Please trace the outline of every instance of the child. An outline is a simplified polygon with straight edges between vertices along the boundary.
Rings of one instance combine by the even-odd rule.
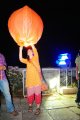
[[[30,45],[32,46],[28,46],[27,49],[27,56],[28,56],[27,58],[23,58],[22,55],[22,53],[23,47],[19,47],[19,59],[22,63],[26,64],[27,69],[26,72],[26,80],[27,94],[27,98],[29,106],[28,111],[31,112],[32,112],[32,105],[34,101],[34,97],[35,98],[36,108],[35,114],[37,115],[40,114],[40,110],[41,98],[41,81],[42,77],[41,72],[39,61],[39,58],[37,50],[34,45]]]

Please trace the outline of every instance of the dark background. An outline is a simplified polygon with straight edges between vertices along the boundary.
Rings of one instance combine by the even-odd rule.
[[[57,67],[56,63],[55,62],[58,56],[58,54],[66,52],[69,52],[71,55],[71,61],[72,67],[75,67],[75,58],[80,47],[80,11],[79,2],[75,1],[67,1],[67,2],[64,0],[65,1],[42,0],[3,0],[1,1],[0,2],[0,52],[1,52],[5,55],[8,66],[9,65],[23,67],[25,67],[25,65],[19,62],[18,55],[18,47],[17,45],[12,38],[9,33],[7,25],[9,16],[16,10],[24,6],[24,5],[28,5],[30,7],[41,16],[42,19],[44,24],[44,30],[41,38],[39,42],[38,42],[36,46],[38,50],[39,54],[41,67]]]

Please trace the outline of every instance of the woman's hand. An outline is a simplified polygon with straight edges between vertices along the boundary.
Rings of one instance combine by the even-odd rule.
[[[3,65],[1,65],[0,68],[0,70],[6,70],[6,67]]]
[[[76,65],[76,80],[79,80],[78,69],[78,65]]]
[[[19,48],[22,52],[23,47],[24,46],[20,46]]]
[[[79,77],[77,71],[76,74],[76,80],[79,80]]]
[[[20,46],[19,49],[19,59],[21,62],[22,56],[22,52],[23,46]]]

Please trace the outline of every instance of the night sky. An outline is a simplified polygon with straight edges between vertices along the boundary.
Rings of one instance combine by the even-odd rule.
[[[40,62],[41,67],[57,67],[56,63],[55,62],[58,56],[58,54],[66,52],[69,52],[71,55],[71,61],[72,67],[75,67],[75,65],[74,61],[78,51],[80,47],[80,42],[79,44],[80,38],[80,15],[79,11],[80,11],[79,3],[75,1],[70,3],[70,1],[65,2],[65,0],[61,2],[60,0],[59,1],[47,0],[2,0],[4,1],[0,2],[0,52],[4,54],[5,55],[8,66],[12,65],[13,66],[25,67],[25,65],[19,62],[18,54],[18,50],[19,46],[15,43],[13,39],[10,35],[8,30],[8,26],[7,25],[9,16],[16,10],[24,6],[24,5],[28,5],[30,7],[41,16],[42,19],[44,24],[44,28],[42,36],[40,40],[36,45],[39,54]]]

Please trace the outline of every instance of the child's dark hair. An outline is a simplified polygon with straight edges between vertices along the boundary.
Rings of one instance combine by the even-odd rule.
[[[28,50],[26,51],[31,50],[33,51],[32,46],[29,46],[25,48]],[[29,61],[29,56],[27,54],[27,58]]]
[[[27,52],[30,48],[32,51],[32,46],[28,46],[27,48],[26,46]]]

